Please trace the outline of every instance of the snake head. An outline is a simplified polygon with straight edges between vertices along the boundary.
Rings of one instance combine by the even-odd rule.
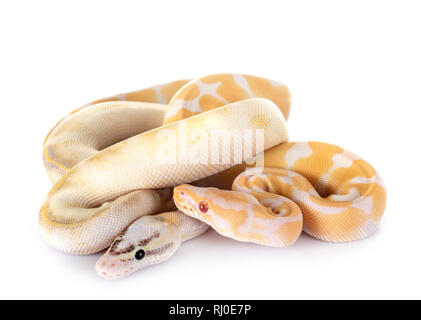
[[[219,189],[213,188],[206,188],[191,186],[193,185],[184,184],[174,188],[174,194],[173,196],[175,204],[179,210],[193,217],[197,218],[201,217],[209,211],[211,205],[208,200],[205,199],[206,195],[210,191],[216,191]]]
[[[96,263],[96,270],[98,275],[107,279],[120,279],[136,271],[151,265],[157,264],[166,260],[173,255],[181,243],[181,235],[178,226],[167,222],[163,218],[159,216],[144,216],[140,218],[133,223],[113,241],[110,247],[107,251]]]
[[[234,191],[229,191],[211,187],[198,187],[187,184],[183,184],[174,188],[173,197],[176,207],[181,211],[187,215],[200,220],[208,224],[211,224],[211,222],[219,210],[224,207],[227,207],[235,209],[244,207],[250,200],[250,196],[247,194]]]

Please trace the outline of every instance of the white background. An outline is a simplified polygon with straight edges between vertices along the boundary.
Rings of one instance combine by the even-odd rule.
[[[0,6],[1,178],[0,236],[2,240],[0,255],[0,298],[253,298],[280,299],[305,298],[421,298],[420,214],[420,150],[421,66],[421,9],[417,1],[196,1],[2,1]],[[163,264],[143,270],[122,281],[110,282],[95,276],[94,265],[98,256],[68,256],[55,251],[42,240],[37,227],[38,211],[50,187],[41,160],[42,143],[46,134],[59,118],[88,101],[113,94],[134,90],[177,79],[195,77],[218,72],[239,72],[275,79],[288,84],[292,93],[292,112],[288,122],[291,141],[316,140],[337,144],[364,157],[382,174],[388,188],[388,204],[380,230],[369,239],[347,244],[328,244],[303,235],[294,246],[284,249],[273,249],[226,239],[212,232],[184,244],[172,259]]]

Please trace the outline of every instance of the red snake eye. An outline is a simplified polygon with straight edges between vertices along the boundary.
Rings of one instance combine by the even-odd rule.
[[[206,201],[200,201],[199,204],[199,210],[204,213],[206,213],[208,211],[209,207],[208,202]]]

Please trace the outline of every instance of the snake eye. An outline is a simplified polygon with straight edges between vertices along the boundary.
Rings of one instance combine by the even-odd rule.
[[[202,213],[206,213],[208,211],[209,207],[209,205],[207,201],[200,201],[199,204],[199,209]]]
[[[143,259],[145,255],[145,251],[142,249],[138,250],[135,254],[135,258],[138,260],[139,260]]]

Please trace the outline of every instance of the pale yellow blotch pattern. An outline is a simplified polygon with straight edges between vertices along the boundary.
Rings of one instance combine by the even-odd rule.
[[[175,94],[170,103],[170,107],[167,112],[164,123],[169,123],[183,119],[202,112],[208,111],[226,104],[251,98],[265,98],[274,102],[281,111],[287,120],[290,108],[290,93],[288,88],[284,85],[280,83],[262,78],[248,75],[236,74],[217,74],[203,77],[192,81],[181,90]],[[259,120],[265,122],[264,117]]]

